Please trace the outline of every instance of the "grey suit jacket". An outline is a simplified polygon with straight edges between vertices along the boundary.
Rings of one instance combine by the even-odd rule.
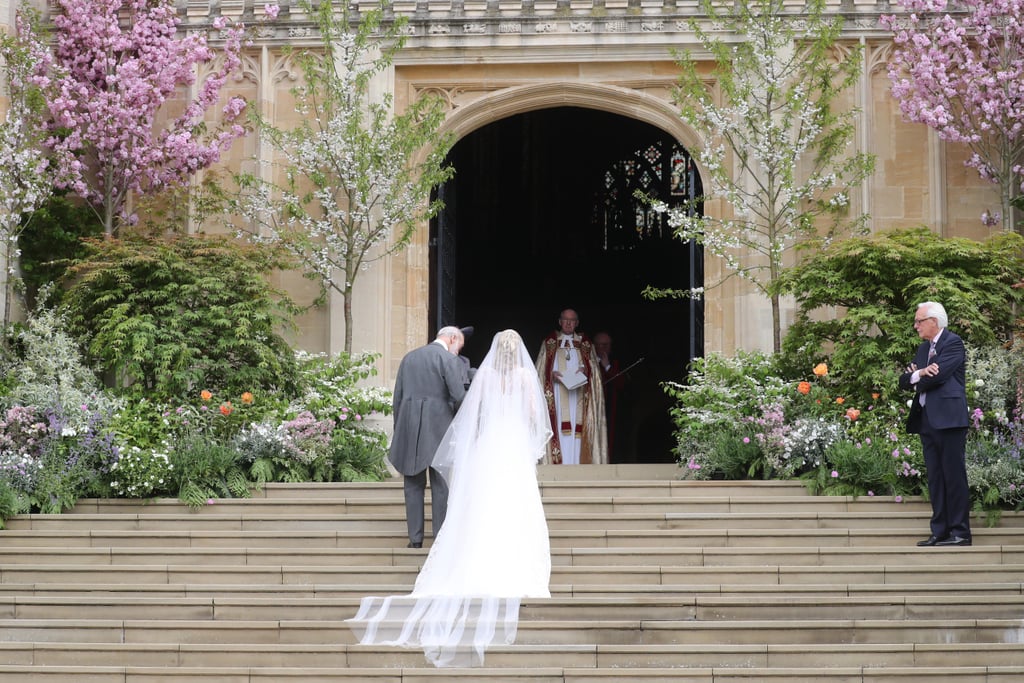
[[[464,368],[456,356],[450,353],[441,344],[431,343],[408,353],[400,363],[393,398],[394,433],[389,453],[389,460],[399,473],[409,476],[420,473],[429,467],[435,452],[466,393],[464,382]]]

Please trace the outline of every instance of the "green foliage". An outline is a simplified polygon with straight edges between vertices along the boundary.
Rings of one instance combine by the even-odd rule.
[[[882,387],[869,390],[832,379],[844,374],[822,362],[795,376],[785,374],[784,366],[764,354],[742,354],[730,359],[713,354],[694,362],[687,384],[665,386],[676,402],[671,411],[677,425],[678,457],[687,478],[801,478],[814,494],[894,496],[898,502],[908,496],[927,497],[927,483],[920,438],[906,433],[907,398],[896,390],[897,374],[889,374]],[[973,420],[965,453],[973,506],[993,521],[1002,509],[1024,509],[1024,416],[1019,402],[1024,380],[1024,360],[1018,352],[997,347],[972,348],[968,360],[968,398]]]
[[[67,328],[66,316],[45,305],[45,294],[36,308],[16,333],[13,357],[8,375],[9,386],[6,399],[7,405],[37,406],[56,410],[75,427],[84,426],[92,409],[108,414],[116,408],[117,401],[101,392],[95,373],[85,364],[79,347]]]
[[[921,450],[919,441],[905,435],[901,438],[891,433],[887,436],[866,437],[863,441],[845,440],[836,441],[827,450],[819,466],[802,477],[812,493],[819,494],[860,496],[891,495],[896,497],[925,495],[927,491]]]
[[[986,411],[979,407],[972,411],[972,425],[969,431],[966,450],[966,466],[975,510],[985,511],[991,520],[997,518],[998,511],[1006,509],[1024,510],[1024,408],[1018,403],[1008,412],[998,408]],[[1003,356],[1018,373],[1021,367],[1020,359]],[[1017,374],[1018,392],[1024,385],[1024,373]],[[976,387],[983,393],[989,389],[987,385]]]
[[[386,480],[390,475],[383,456],[387,451],[387,439],[385,434],[379,431],[363,430],[355,433],[336,432],[331,444],[335,469],[333,478],[337,481],[358,481],[369,482]]]
[[[238,452],[227,443],[212,441],[200,432],[183,436],[172,445],[169,458],[171,480],[180,500],[192,507],[201,507],[216,498],[248,498],[253,484],[247,477],[240,462]]]
[[[0,425],[0,480],[17,493],[19,507],[44,513],[58,513],[73,506],[80,497],[99,494],[103,491],[103,476],[117,456],[117,450],[109,434],[103,431],[104,415],[92,412],[85,426],[75,426],[55,409],[42,409],[34,407],[15,406],[6,410]]]
[[[29,504],[26,498],[4,477],[0,475],[0,529],[4,529],[4,520],[11,518],[15,515],[29,511]]]
[[[391,396],[389,391],[376,387],[360,386],[359,382],[377,374],[375,363],[381,355],[373,353],[351,354],[342,352],[332,356],[300,352],[296,355],[300,376],[301,393],[290,408],[290,415],[294,416],[306,409],[317,415],[332,417],[344,426],[358,423],[364,416],[372,413],[391,414]]]
[[[1024,357],[1019,346],[1009,348],[1003,347],[979,347],[969,346],[967,350],[966,379],[968,400],[972,408],[981,411],[981,417],[994,424],[1005,424],[1008,416],[1012,416],[1014,406],[1019,404],[1020,393],[1024,385]]]
[[[62,196],[52,196],[49,201],[34,212],[18,242],[20,251],[19,268],[25,286],[27,298],[30,305],[37,299],[37,295],[46,285],[60,280],[71,263],[85,256],[86,248],[83,242],[84,238],[96,237],[103,234],[103,225],[90,207],[73,203]],[[57,302],[63,294],[63,290],[57,289],[51,291]]]
[[[62,443],[59,437],[49,436],[41,449],[41,454],[37,464],[38,470],[35,476],[35,485],[29,500],[33,509],[45,514],[56,514],[70,508],[90,489],[95,476],[95,471],[89,467],[89,463],[77,458],[70,458],[66,445]]]
[[[1012,338],[1015,308],[1024,303],[1024,290],[1012,287],[1024,277],[1024,239],[1013,233],[1000,233],[983,242],[959,238],[942,238],[923,227],[847,239],[833,244],[788,271],[779,280],[780,291],[796,296],[799,307],[797,319],[788,332],[783,348],[782,368],[791,373],[830,352],[833,364],[840,369],[835,381],[842,391],[887,390],[893,375],[909,361],[919,341],[911,327],[916,304],[926,301],[942,302],[950,316],[949,327],[964,338],[968,346],[992,347]],[[842,312],[837,318],[830,314],[836,308]]]
[[[72,266],[65,303],[73,331],[87,340],[87,353],[129,393],[163,401],[204,388],[236,394],[246,391],[295,391],[296,374],[293,353],[277,330],[289,322],[290,303],[268,285],[265,275],[284,264],[270,249],[237,243],[223,236],[188,235],[165,238],[133,235],[125,238],[89,242],[89,255]]]

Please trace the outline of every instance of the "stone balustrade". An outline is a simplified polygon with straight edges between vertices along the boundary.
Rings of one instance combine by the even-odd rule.
[[[389,14],[409,17],[408,33],[410,37],[574,33],[618,33],[669,34],[689,32],[688,21],[703,15],[700,0],[392,0],[388,5]],[[213,19],[220,16],[250,24],[267,20],[265,0],[175,0],[184,30],[208,30]],[[826,0],[826,10],[843,15],[847,33],[883,33],[878,25],[878,16],[900,10],[892,0]],[[265,22],[258,33],[260,39],[272,42],[299,42],[303,38],[315,38],[312,22],[296,0],[280,0],[278,19]],[[352,0],[352,5],[358,12],[368,11],[380,5],[378,0]],[[786,9],[798,14],[805,5],[805,0],[783,0]],[[57,0],[43,0],[49,13],[57,11]],[[725,12],[734,0],[714,0]]]

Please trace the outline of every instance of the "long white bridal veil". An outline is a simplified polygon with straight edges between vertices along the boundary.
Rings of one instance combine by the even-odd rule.
[[[467,395],[441,443],[432,464],[449,482],[448,509],[444,526],[436,537],[410,595],[363,598],[357,615],[348,622],[361,643],[421,648],[435,666],[481,666],[486,649],[494,643],[512,644],[517,636],[520,599],[549,597],[550,555],[548,532],[536,479],[536,463],[543,455],[550,431],[543,394],[532,359],[515,330],[506,330],[495,335],[490,350],[476,372]]]
[[[489,351],[476,372],[467,395],[434,456],[432,464],[453,487],[460,465],[471,459],[482,458],[491,459],[518,458],[534,466],[544,454],[544,450],[551,435],[550,422],[535,365],[520,336],[515,330],[505,330],[494,335]],[[494,445],[492,438],[507,436],[513,439],[519,449],[481,450]]]

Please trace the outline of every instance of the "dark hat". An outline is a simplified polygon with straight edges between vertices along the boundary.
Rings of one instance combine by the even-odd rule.
[[[473,335],[474,331],[474,326],[468,326],[460,328],[463,335],[466,340]]]

